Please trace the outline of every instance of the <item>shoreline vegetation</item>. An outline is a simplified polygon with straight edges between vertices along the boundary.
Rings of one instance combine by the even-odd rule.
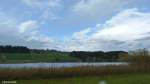
[[[115,75],[132,74],[143,74],[150,73],[150,67],[142,65],[143,66],[133,65],[114,65],[110,66],[81,66],[77,67],[61,68],[1,68],[0,71],[0,80],[30,80],[47,79],[62,78],[66,78],[83,77],[97,77],[110,76]]]
[[[0,47],[1,51],[0,58],[0,63],[8,63],[8,60],[12,60],[16,61],[16,63],[19,63],[19,61],[17,62],[17,60],[24,61],[25,60],[37,60],[38,62],[43,61],[50,61],[50,62],[55,59],[56,60],[52,62],[67,62],[68,60],[73,58],[69,58],[67,57],[72,57],[78,60],[77,62],[120,62],[118,61],[124,62],[128,62],[128,65],[118,65],[98,66],[82,66],[72,67],[52,68],[0,68],[0,80],[38,80],[55,79],[59,79],[61,80],[71,78],[82,78],[80,79],[87,77],[103,77],[110,76],[129,75],[146,74],[150,74],[150,54],[148,50],[144,49],[129,52],[117,51],[104,52],[100,51],[92,52],[79,51],[67,52],[53,51],[53,52],[48,50],[44,51],[43,50],[37,53],[34,52],[26,53],[21,52],[23,53],[14,52],[16,53],[11,53],[7,51],[7,53],[2,52],[2,50]],[[141,84],[148,84],[146,83],[138,83]],[[64,59],[65,60],[60,60],[60,59]],[[63,61],[66,60],[67,58],[67,61]],[[3,48],[4,50],[6,49],[4,48]],[[60,83],[55,83],[58,84]]]

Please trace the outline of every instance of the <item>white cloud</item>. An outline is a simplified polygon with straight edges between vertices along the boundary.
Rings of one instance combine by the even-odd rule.
[[[149,42],[150,42],[147,38],[150,38],[150,13],[148,13],[140,12],[138,9],[134,8],[133,9],[129,9],[122,11],[113,17],[104,24],[99,25],[94,28],[89,29],[85,30],[79,32],[75,33],[76,36],[73,35],[72,39],[69,41],[68,42],[69,46],[67,47],[71,50],[109,50],[127,50],[141,48],[150,48]],[[75,38],[80,38],[80,35],[84,38],[78,39]],[[84,32],[85,31],[86,31],[88,30],[88,32]],[[88,36],[89,31],[90,33]]]
[[[102,19],[106,17],[110,16],[115,13],[121,10],[122,8],[123,7],[128,4],[132,2],[133,1],[135,0],[112,0],[114,1],[108,0],[80,0],[73,8],[73,12],[79,16],[77,17],[84,18],[85,20],[89,19],[87,20],[93,20]]]
[[[48,36],[45,35],[39,31],[39,25],[40,23],[38,21],[34,20],[29,20],[22,22],[16,22],[18,21],[14,19],[9,17],[9,18],[2,12],[0,12],[0,45],[15,45],[26,46],[30,48],[36,48],[47,49],[45,48],[54,49],[60,49],[61,46],[52,38]]]
[[[29,32],[34,30],[38,28],[39,28],[39,23],[38,25],[37,21],[29,20],[30,21],[22,22],[19,26],[19,31],[20,33]]]
[[[60,47],[60,43],[59,45],[56,40],[55,40],[49,36],[44,35],[44,34],[39,31],[39,24],[41,23],[37,23],[39,22],[32,20],[28,20],[30,21],[27,21],[20,23],[19,27],[20,31],[19,29],[19,36],[20,34],[19,38],[23,40],[21,44],[22,45],[27,46],[31,48],[45,49],[49,48],[50,49],[60,49],[61,45]]]
[[[40,14],[40,16],[38,17],[41,22],[49,20],[54,20],[58,18],[58,17],[55,13],[57,10],[58,9],[62,7],[61,2],[61,0],[22,0],[22,2],[32,9]]]
[[[42,10],[48,7],[48,8],[52,8],[62,6],[60,4],[60,0],[22,0],[22,2],[31,7],[41,9]]]
[[[150,33],[150,22],[149,17],[150,19],[150,14],[148,13],[142,13],[140,12],[136,9],[128,9],[130,10],[126,10],[121,12],[112,18],[111,20],[107,21],[104,27],[105,28],[99,31],[95,34],[94,33],[93,37],[98,37],[100,36],[106,39],[112,40],[127,41],[131,41],[142,38],[146,36],[150,36],[148,34],[149,31]]]
[[[88,35],[87,34],[91,32],[91,29],[89,28],[86,29],[79,32],[74,33],[73,36],[75,38],[80,40],[81,38],[81,40],[85,38],[87,38]]]

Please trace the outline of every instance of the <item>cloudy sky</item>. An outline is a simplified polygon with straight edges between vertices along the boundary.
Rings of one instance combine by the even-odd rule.
[[[53,49],[67,51],[74,51],[72,50],[81,51],[96,51],[101,50],[105,51],[114,50],[130,50],[135,49],[146,48],[150,49],[150,0],[0,0],[0,45],[13,45],[26,46],[30,48],[47,49]]]

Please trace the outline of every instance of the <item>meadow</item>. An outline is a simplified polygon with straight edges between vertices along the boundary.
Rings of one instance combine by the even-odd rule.
[[[66,62],[76,62],[80,60],[74,57],[72,57],[66,54],[62,53],[57,53],[53,52],[55,53],[46,53],[42,54],[32,53],[0,53],[0,63],[28,63],[43,62],[63,62],[61,61]]]
[[[100,77],[102,76],[96,77],[82,77],[70,78],[54,79],[36,80],[21,80],[17,81],[17,84],[105,84],[103,83],[108,84],[149,84],[150,82],[150,74],[126,74],[124,75],[116,75],[106,76]]]

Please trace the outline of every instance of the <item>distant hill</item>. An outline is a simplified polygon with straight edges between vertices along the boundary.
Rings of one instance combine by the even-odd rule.
[[[39,62],[106,62],[119,61],[119,58],[120,54],[128,54],[128,52],[122,51],[111,51],[107,52],[101,51],[92,51],[94,52],[88,51],[78,51],[66,52],[54,50],[50,50],[46,49],[48,50],[40,49],[30,49],[24,46],[13,46],[9,45],[3,46],[1,44],[0,49],[0,62],[8,62],[9,59],[9,62]]]

